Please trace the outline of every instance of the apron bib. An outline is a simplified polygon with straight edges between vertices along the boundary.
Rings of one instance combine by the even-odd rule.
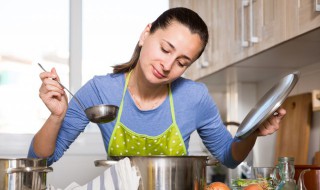
[[[149,136],[144,134],[140,134],[133,131],[126,127],[120,120],[122,113],[124,98],[127,88],[131,72],[130,72],[127,77],[123,94],[116,123],[109,142],[108,151],[108,156],[150,156],[155,155],[178,156],[183,156],[187,155],[186,148],[181,134],[176,122],[172,94],[170,86],[168,87],[169,91],[170,109],[172,117],[172,123],[168,129],[161,134],[157,136]]]

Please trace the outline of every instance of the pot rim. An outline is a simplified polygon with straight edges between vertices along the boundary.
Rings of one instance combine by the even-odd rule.
[[[43,161],[48,159],[44,158],[0,158],[0,161],[25,161],[23,160],[32,161],[32,160],[35,161]]]
[[[130,158],[169,158],[167,159],[176,158],[183,159],[198,158],[209,159],[209,156],[194,156],[196,155],[192,156],[175,156],[159,155],[156,155],[152,156],[108,156],[108,160],[109,158],[112,159],[119,159],[127,157]]]

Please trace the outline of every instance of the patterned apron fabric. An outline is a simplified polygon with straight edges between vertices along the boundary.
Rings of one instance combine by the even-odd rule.
[[[128,128],[120,121],[122,113],[124,98],[127,88],[131,72],[130,72],[127,77],[119,110],[117,121],[114,128],[111,138],[109,142],[108,153],[109,156],[149,156],[156,155],[179,156],[183,156],[187,155],[186,148],[181,134],[176,122],[174,111],[174,107],[171,89],[169,85],[170,110],[172,117],[172,123],[168,129],[161,134],[157,136],[150,136],[143,134],[139,134],[133,131]]]

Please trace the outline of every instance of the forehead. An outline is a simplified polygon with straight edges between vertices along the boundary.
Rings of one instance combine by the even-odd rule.
[[[203,48],[203,44],[199,34],[195,33],[191,33],[190,29],[184,25],[178,22],[175,21],[171,23],[165,28],[161,28],[155,31],[154,35],[160,39],[160,40],[164,40],[172,44],[177,51],[185,54],[189,57],[193,59],[195,59]]]

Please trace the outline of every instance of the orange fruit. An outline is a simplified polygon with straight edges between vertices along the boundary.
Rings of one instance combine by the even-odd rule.
[[[263,188],[258,184],[251,184],[247,186],[242,190],[263,190]]]
[[[225,184],[221,182],[214,182],[210,184],[207,188],[207,190],[230,190],[230,188]]]

